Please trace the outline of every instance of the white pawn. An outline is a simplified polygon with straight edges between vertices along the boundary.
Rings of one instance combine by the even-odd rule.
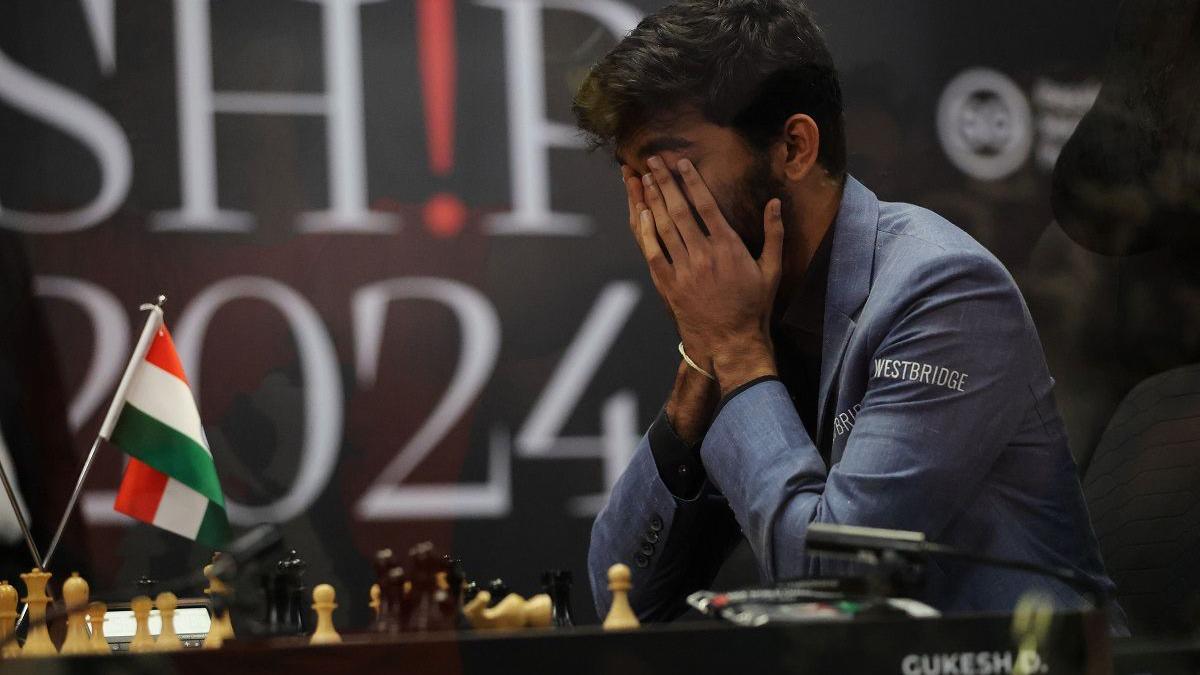
[[[608,569],[609,589],[612,595],[612,601],[610,609],[603,623],[603,630],[620,630],[638,628],[640,624],[628,601],[628,593],[631,588],[631,572],[627,565],[617,563]]]
[[[317,613],[317,625],[310,641],[312,645],[335,644],[343,642],[333,625],[332,615],[337,606],[335,599],[335,590],[330,584],[319,584],[314,588],[312,609]]]
[[[218,614],[215,610],[210,610],[211,618],[210,628],[202,646],[206,649],[214,649],[222,647],[224,641],[235,638],[229,613],[226,609]],[[228,596],[228,589],[224,583],[213,574],[213,564],[208,564],[203,569],[203,573],[209,580],[209,587],[203,591],[211,598],[218,596],[222,599]],[[210,600],[210,606],[218,604]],[[220,603],[224,606],[224,602]]]
[[[92,602],[87,607],[88,622],[91,633],[90,644],[93,652],[97,654],[106,654],[111,655],[112,651],[105,637],[104,630],[104,619],[107,609],[106,603],[101,602]]]
[[[174,651],[182,648],[183,646],[174,626],[174,618],[177,605],[177,598],[173,593],[165,592],[158,594],[155,600],[155,606],[159,610],[161,622],[161,630],[155,644],[156,651]]]
[[[77,572],[73,572],[70,578],[64,582],[62,590],[63,598],[68,610],[68,619],[66,636],[59,652],[65,655],[90,653],[92,649],[85,625],[89,590],[88,584]]]
[[[136,627],[134,635],[129,645],[129,652],[138,653],[154,651],[155,647],[154,639],[149,630],[149,618],[152,608],[152,600],[147,596],[137,596],[131,600],[130,606],[134,614]]]

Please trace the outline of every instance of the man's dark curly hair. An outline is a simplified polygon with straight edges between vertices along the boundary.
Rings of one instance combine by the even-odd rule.
[[[641,127],[693,107],[711,123],[736,129],[754,149],[764,150],[781,135],[786,118],[801,112],[813,118],[820,132],[818,161],[831,176],[840,178],[845,172],[846,155],[841,89],[831,55],[817,26],[800,0],[687,0],[671,4],[643,19],[628,36],[592,68],[575,95],[574,110],[578,125],[595,147],[617,147]]]

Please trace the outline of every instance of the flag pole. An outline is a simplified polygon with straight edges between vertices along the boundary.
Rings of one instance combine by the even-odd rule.
[[[107,440],[111,434],[124,404],[124,398],[132,379],[138,364],[144,359],[157,332],[163,323],[162,305],[166,300],[165,295],[159,295],[155,304],[142,304],[140,310],[150,312],[138,342],[121,379],[98,434],[85,460],[71,496],[40,566],[43,570],[48,566],[55,552],[80,496],[98,451],[102,439]],[[17,623],[18,628],[24,619],[28,607],[24,606]]]
[[[140,310],[150,312],[136,347],[119,384],[96,439],[91,448],[78,478],[72,495],[44,557],[44,563],[49,564],[77,502],[98,450],[101,439],[107,440],[111,434],[123,406],[125,396],[137,366],[144,358],[163,320],[162,305],[167,298],[159,294],[157,303],[141,305]]]

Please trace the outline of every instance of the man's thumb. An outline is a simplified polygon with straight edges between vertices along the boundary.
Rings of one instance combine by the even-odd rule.
[[[773,282],[777,280],[781,270],[781,263],[783,236],[784,232],[781,209],[782,205],[780,199],[774,198],[767,203],[764,213],[764,245],[758,261],[761,271]]]

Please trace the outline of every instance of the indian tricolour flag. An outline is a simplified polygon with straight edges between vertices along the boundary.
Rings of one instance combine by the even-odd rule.
[[[121,513],[215,548],[225,545],[230,534],[223,496],[212,456],[203,432],[197,407],[172,340],[162,321],[161,308],[148,306],[153,311],[100,434],[130,456],[113,508]]]

